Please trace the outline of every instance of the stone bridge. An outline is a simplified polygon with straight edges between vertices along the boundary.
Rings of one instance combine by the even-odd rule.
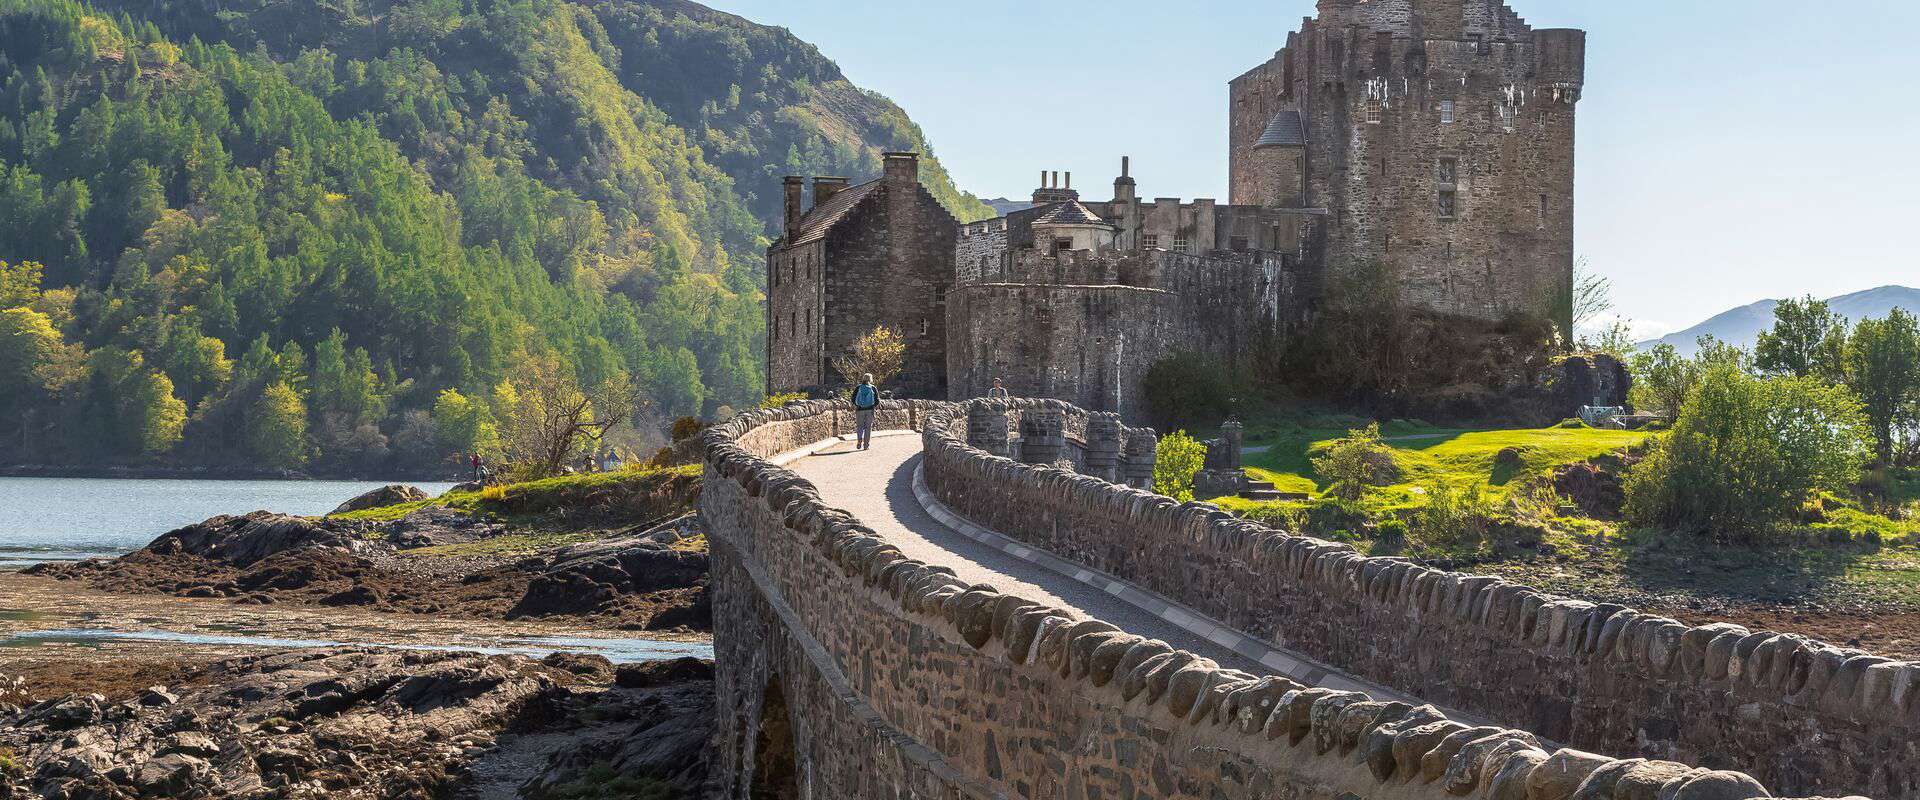
[[[744,414],[703,433],[707,468],[701,504],[712,542],[719,713],[714,761],[724,798],[1030,798],[1036,800],[1440,800],[1727,800],[1784,795],[1915,797],[1920,791],[1920,667],[1791,636],[1721,625],[1694,627],[1621,607],[1568,600],[1493,578],[1435,571],[1400,559],[1363,557],[1348,546],[1294,536],[1124,484],[1150,472],[1151,434],[1052,400],[885,403],[871,450],[851,450],[852,413],[844,403],[817,401]]]

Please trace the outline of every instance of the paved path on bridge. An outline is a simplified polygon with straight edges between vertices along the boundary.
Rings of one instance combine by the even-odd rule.
[[[933,511],[913,489],[922,444],[919,435],[890,432],[876,435],[869,451],[855,451],[850,443],[838,443],[786,463],[787,467],[814,484],[827,504],[849,512],[915,560],[952,568],[962,581],[990,584],[1001,591],[1109,622],[1133,634],[1159,639],[1230,667],[1261,675],[1282,675],[1306,684],[1368,693],[1378,699],[1423,702],[1399,692],[1337,671],[1229,628],[1138,587],[1051,556],[957,518],[929,498]],[[1448,711],[1453,718],[1471,722],[1472,718]]]

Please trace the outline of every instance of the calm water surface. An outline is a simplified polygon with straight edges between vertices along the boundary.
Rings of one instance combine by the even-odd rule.
[[[40,561],[73,560],[98,556],[117,556],[143,547],[162,533],[221,514],[239,514],[257,510],[306,515],[324,514],[355,495],[386,484],[380,482],[259,480],[255,481],[137,479],[0,478],[0,569],[15,568]],[[413,483],[433,495],[444,491],[453,483]]]

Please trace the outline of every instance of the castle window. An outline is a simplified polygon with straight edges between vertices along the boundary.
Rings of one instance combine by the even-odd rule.
[[[1063,253],[1073,250],[1073,240],[1070,238],[1057,238],[1054,243],[1054,249],[1056,253]]]
[[[936,286],[934,289],[934,303],[937,305],[942,305],[946,303],[947,297],[947,287],[943,286]]]
[[[1450,189],[1438,192],[1438,213],[1440,217],[1449,219],[1454,217],[1456,213],[1456,192]]]
[[[1189,252],[1190,244],[1188,238],[1181,236],[1175,236],[1173,240],[1172,249],[1174,252],[1185,253]]]
[[[1156,234],[1141,234],[1141,249],[1157,249],[1159,246],[1159,236]]]
[[[805,276],[808,281],[812,280],[813,276],[813,261],[812,254],[808,254],[805,258]]]
[[[1457,184],[1457,158],[1440,158],[1437,163],[1437,180],[1443,187]]]
[[[810,336],[813,332],[814,318],[814,311],[809,308],[806,319],[806,331]]]
[[[1539,195],[1539,225],[1543,228],[1546,226],[1549,215],[1549,199],[1548,195],[1543,193]]]
[[[1514,106],[1502,103],[1499,107],[1498,115],[1505,131],[1509,133],[1513,132],[1515,128],[1516,114],[1516,110]]]
[[[1440,103],[1440,110],[1441,122],[1444,124],[1451,124],[1455,122],[1455,101],[1451,100],[1442,100]]]
[[[770,262],[768,275],[769,281],[769,288],[773,288],[779,286],[779,265],[778,261]]]
[[[1384,119],[1384,110],[1382,100],[1369,98],[1365,104],[1365,122],[1368,124],[1381,124]]]

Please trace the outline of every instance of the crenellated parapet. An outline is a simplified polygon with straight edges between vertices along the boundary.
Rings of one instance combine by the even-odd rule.
[[[1620,606],[1572,600],[1494,577],[1441,571],[1398,558],[1366,557],[1347,545],[1290,534],[1235,517],[1208,503],[1187,503],[1083,474],[1026,465],[980,452],[942,427],[947,411],[934,411],[924,437],[926,485],[941,502],[978,525],[1161,594],[1257,638],[1444,706],[1478,714],[1558,742],[1606,753],[1739,767],[1789,791],[1910,796],[1920,782],[1920,663],[1903,662],[1794,635],[1724,624],[1694,625]]]
[[[1657,798],[1664,800],[1736,800],[1769,796],[1752,777],[1671,762],[1613,758],[1552,746],[1529,732],[1455,721],[1439,710],[1234,670],[1101,620],[1076,617],[1036,601],[962,581],[944,567],[909,558],[893,543],[822,500],[817,488],[769,459],[838,433],[852,411],[840,403],[808,403],[742,415],[703,434],[707,465],[701,508],[714,542],[720,728],[714,744],[722,796],[985,798],[1029,796],[1081,797],[1366,798],[1372,800]],[[881,419],[923,431],[931,479],[965,461],[1010,478],[1045,473],[1064,497],[1098,480],[986,454],[965,444],[967,412],[957,405],[886,406]]]

